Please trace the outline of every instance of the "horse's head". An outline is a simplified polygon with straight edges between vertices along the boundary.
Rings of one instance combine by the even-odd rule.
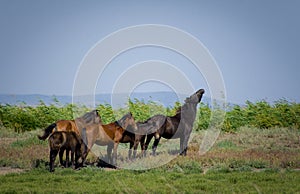
[[[205,91],[204,89],[201,89],[199,90],[185,100],[186,103],[191,103],[196,104],[200,102]]]
[[[137,126],[135,121],[131,112],[130,112],[125,115],[118,121],[119,123],[122,127],[123,128],[127,130],[132,130],[132,128],[135,132],[137,130]]]
[[[101,123],[102,123],[102,120],[98,110],[93,110],[94,114],[94,123],[98,123],[96,124]]]

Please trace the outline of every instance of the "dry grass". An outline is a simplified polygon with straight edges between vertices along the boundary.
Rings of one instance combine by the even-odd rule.
[[[128,152],[128,145],[120,144],[118,152],[118,164],[120,168],[142,170],[160,167],[164,165],[168,168],[175,167],[185,162],[196,162],[204,169],[211,169],[221,166],[232,169],[239,169],[246,167],[245,169],[276,168],[287,168],[300,169],[300,144],[299,140],[300,134],[299,130],[289,129],[274,129],[264,130],[258,129],[242,128],[236,133],[221,133],[214,145],[210,150],[203,155],[199,155],[199,147],[203,139],[204,135],[203,131],[193,133],[191,139],[187,157],[178,157],[179,140],[162,140],[157,150],[158,156],[150,156],[150,149],[146,158],[138,158],[133,161],[128,160],[127,156]],[[0,166],[13,167],[28,169],[38,166],[41,161],[47,165],[49,151],[47,142],[40,142],[35,136],[40,132],[38,131],[17,135],[9,134],[1,137],[0,152],[1,157],[0,162]],[[105,157],[106,153],[106,147],[95,146],[89,155],[88,162],[92,163],[97,161],[97,156],[101,157]],[[139,148],[138,153],[141,153]]]
[[[199,155],[199,146],[204,134],[197,134],[191,143],[188,155],[192,159],[200,162],[205,167],[211,167],[217,165],[226,165],[230,167],[239,167],[243,165],[248,165],[254,168],[300,168],[300,142],[299,140],[300,134],[299,130],[293,129],[270,129],[266,130],[258,129],[243,128],[236,133],[221,133],[211,150],[203,155]]]

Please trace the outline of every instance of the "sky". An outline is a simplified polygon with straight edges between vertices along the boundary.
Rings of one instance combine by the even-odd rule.
[[[169,0],[161,1],[146,1],[140,0],[117,1],[39,0],[0,0],[0,94],[34,94],[57,95],[72,95],[75,80],[81,64],[88,52],[107,36],[119,30],[133,26],[147,24],[154,24],[170,26],[188,33],[200,41],[206,48],[215,61],[220,71],[226,90],[227,101],[234,103],[243,103],[247,100],[254,101],[262,100],[273,101],[283,98],[292,101],[300,102],[300,66],[299,62],[300,40],[299,36],[300,32],[300,0],[223,0],[173,1]],[[153,60],[166,62],[184,74],[195,88],[205,88],[209,97],[210,84],[203,72],[197,72],[190,61],[174,51],[164,48],[149,46],[139,48],[133,48],[115,57],[99,78],[95,89],[95,93],[106,93],[111,91],[117,80],[126,71],[132,67],[145,61]],[[168,83],[154,81],[145,82],[135,86],[135,91],[162,91],[171,89]]]

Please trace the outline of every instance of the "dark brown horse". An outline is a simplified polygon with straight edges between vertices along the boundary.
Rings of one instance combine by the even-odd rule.
[[[50,172],[54,172],[54,163],[57,155],[59,152],[60,160],[60,164],[63,165],[62,156],[64,152],[65,150],[66,152],[66,162],[65,167],[68,167],[69,163],[69,153],[71,150],[71,165],[73,169],[77,166],[78,166],[78,161],[84,151],[84,143],[83,143],[81,138],[73,131],[54,131],[50,136],[48,140],[50,149],[50,157],[49,155],[50,161]],[[75,158],[74,160],[74,156],[75,154]]]
[[[87,146],[88,150],[84,153],[84,157],[86,157],[88,153],[94,144],[96,144],[100,146],[107,146],[108,163],[115,165],[116,165],[118,144],[123,140],[123,142],[128,141],[125,139],[123,139],[125,131],[135,131],[137,128],[136,124],[133,117],[131,113],[127,113],[129,114],[124,115],[120,120],[106,125],[98,124],[92,124],[85,127],[83,131],[85,134]],[[111,156],[112,149],[114,150],[113,153],[113,159]]]
[[[165,120],[164,124],[161,125],[157,130],[155,134],[149,136],[149,141],[147,136],[147,141],[145,145],[146,150],[152,137],[155,136],[155,140],[152,147],[153,155],[155,155],[156,149],[161,137],[168,139],[173,139],[180,138],[180,155],[186,155],[188,146],[188,142],[191,134],[196,115],[197,109],[196,110],[197,105],[201,100],[204,93],[204,89],[200,89],[192,95],[185,100],[185,104],[179,108],[174,116],[164,118],[162,117],[158,117],[161,121]]]

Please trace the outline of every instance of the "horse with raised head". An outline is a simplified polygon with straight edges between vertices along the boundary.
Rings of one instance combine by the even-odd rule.
[[[127,113],[129,114],[124,115],[121,119],[115,122],[108,124],[104,125],[100,124],[92,124],[87,126],[83,129],[83,133],[85,133],[87,146],[88,149],[84,155],[85,158],[94,144],[96,144],[100,146],[107,146],[107,149],[108,163],[115,165],[116,165],[118,144],[123,141],[125,144],[125,139],[123,139],[125,131],[135,131],[137,128],[136,124],[133,117],[131,113]],[[111,153],[113,149],[113,157],[111,157]]]
[[[78,165],[78,161],[84,151],[85,147],[83,142],[81,138],[73,131],[56,131],[52,133],[48,139],[50,150],[50,156],[49,154],[50,162],[50,167],[49,171],[52,172],[54,171],[54,164],[57,154],[59,153],[60,164],[63,165],[62,156],[65,150],[66,152],[66,162],[64,166],[68,168],[69,162],[69,153],[71,150],[71,165],[74,170]]]
[[[186,155],[188,146],[188,143],[195,119],[197,110],[196,108],[198,103],[200,102],[204,93],[204,89],[201,89],[196,92],[186,99],[184,105],[181,106],[174,116],[168,116],[164,119],[165,121],[157,130],[154,135],[149,136],[149,140],[147,139],[146,143],[145,148],[147,148],[150,141],[153,136],[156,137],[155,138],[152,149],[153,155],[155,155],[157,146],[161,138],[162,137],[166,139],[173,139],[180,138],[180,155]],[[162,116],[160,119],[163,120]]]

